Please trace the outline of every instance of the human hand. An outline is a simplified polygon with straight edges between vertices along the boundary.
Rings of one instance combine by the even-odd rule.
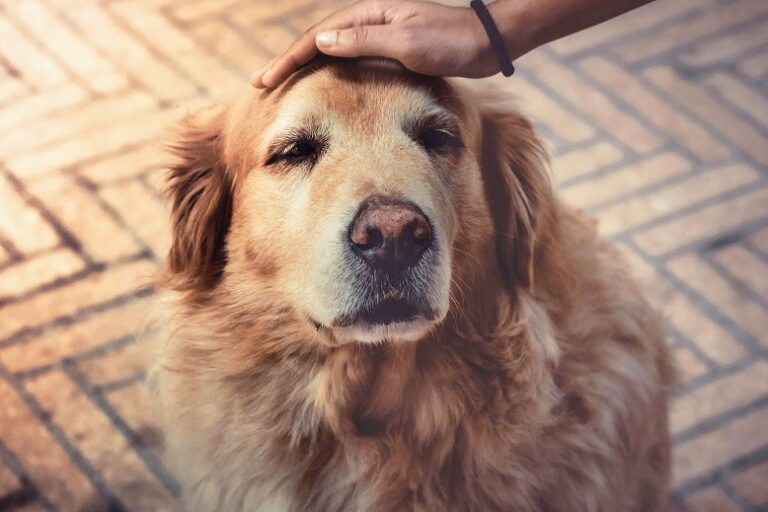
[[[482,25],[469,7],[453,7],[425,1],[361,0],[332,14],[305,32],[285,51],[268,62],[266,66],[252,75],[251,82],[256,88],[275,87],[320,52],[329,55],[346,57],[377,56],[393,58],[399,61],[407,68],[417,73],[439,76],[457,76],[477,78],[493,75],[499,71],[499,66]]]

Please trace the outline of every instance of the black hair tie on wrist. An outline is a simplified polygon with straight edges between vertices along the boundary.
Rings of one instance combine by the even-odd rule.
[[[474,10],[483,26],[488,36],[499,63],[502,74],[506,77],[512,76],[515,71],[513,64],[506,49],[502,38],[496,25],[487,8],[482,0],[470,0],[470,7]]]

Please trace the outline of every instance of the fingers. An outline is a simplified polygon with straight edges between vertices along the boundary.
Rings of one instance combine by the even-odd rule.
[[[333,13],[303,34],[285,51],[271,60],[262,70],[258,71],[251,76],[251,84],[260,88],[276,86],[297,69],[311,60],[319,52],[315,38],[318,33],[325,30],[343,29],[357,25],[385,23],[386,19],[385,8],[381,2],[369,1],[361,1]]]
[[[385,25],[369,25],[340,30],[326,31],[317,34],[315,42],[320,51],[329,55],[345,57],[374,56],[395,57],[398,52],[397,46],[398,42],[391,37],[391,28]]]

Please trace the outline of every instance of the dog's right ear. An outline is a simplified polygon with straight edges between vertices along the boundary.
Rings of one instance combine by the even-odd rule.
[[[194,290],[208,290],[214,287],[220,278],[226,263],[226,238],[231,219],[232,207],[232,181],[223,158],[223,114],[219,112],[206,117],[190,116],[181,122],[175,141],[169,145],[170,152],[179,158],[178,162],[170,168],[166,180],[166,191],[171,203],[171,245],[167,259],[166,272],[168,286],[179,291]]]

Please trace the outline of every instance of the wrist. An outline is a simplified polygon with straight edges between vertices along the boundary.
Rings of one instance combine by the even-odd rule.
[[[538,40],[542,32],[542,28],[536,18],[529,16],[526,8],[529,2],[518,0],[499,0],[487,5],[488,9],[498,28],[504,41],[508,54],[513,61],[531,51],[543,43]]]

